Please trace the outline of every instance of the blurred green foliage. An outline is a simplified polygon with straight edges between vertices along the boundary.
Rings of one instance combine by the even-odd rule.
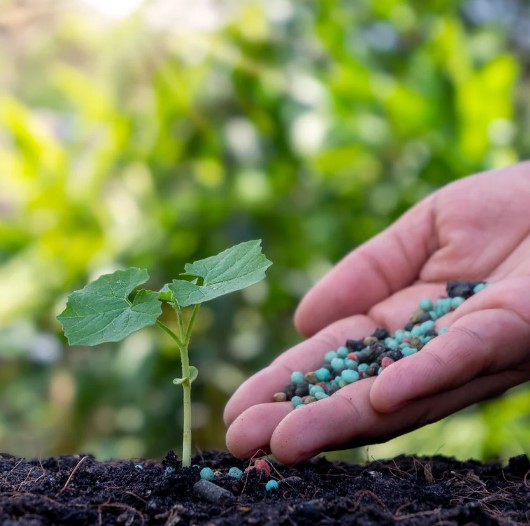
[[[292,312],[303,293],[341,256],[385,227],[411,205],[441,185],[471,173],[516,162],[530,153],[530,93],[528,76],[529,10],[524,2],[438,0],[434,2],[390,0],[334,1],[252,0],[230,3],[149,2],[122,20],[109,20],[79,3],[1,1],[0,22],[0,346],[0,450],[29,456],[86,451],[101,456],[159,456],[178,444],[180,392],[170,381],[178,374],[178,359],[165,335],[144,331],[117,345],[67,349],[54,316],[64,307],[66,294],[102,272],[131,265],[149,268],[153,288],[167,281],[184,262],[205,257],[246,239],[263,238],[264,253],[274,262],[266,282],[203,307],[191,359],[204,372],[194,386],[196,448],[224,447],[222,409],[228,396],[242,380],[299,339],[292,326]],[[419,431],[368,450],[368,455],[383,456],[409,450],[490,458],[529,450],[529,390],[521,386],[510,396],[480,405]]]

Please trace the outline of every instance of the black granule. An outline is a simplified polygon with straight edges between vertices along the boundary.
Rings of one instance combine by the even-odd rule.
[[[309,383],[306,382],[298,384],[295,390],[295,395],[301,397],[309,395],[308,384]]]
[[[362,350],[365,346],[362,339],[358,340],[348,339],[345,345],[350,351],[354,351],[353,352]]]
[[[364,372],[364,373],[366,377],[375,376],[377,373],[379,366],[377,365],[370,365]]]
[[[291,382],[284,389],[287,399],[291,400],[295,394],[302,398],[305,403],[313,403],[307,397],[312,389],[312,385],[316,383],[323,388],[326,393],[330,395],[342,388],[334,383],[345,385],[345,380],[341,378],[341,373],[348,369],[357,370],[360,379],[375,376],[383,370],[383,358],[389,358],[393,363],[401,360],[404,356],[402,351],[406,346],[420,351],[425,344],[425,337],[431,339],[438,336],[437,330],[433,329],[423,332],[423,326],[415,332],[416,336],[412,336],[413,329],[426,321],[439,319],[441,310],[446,312],[458,307],[445,302],[439,304],[435,302],[433,315],[419,307],[410,316],[410,321],[402,328],[410,334],[397,337],[398,342],[404,342],[397,348],[393,348],[397,344],[396,340],[386,342],[386,338],[394,338],[386,328],[377,327],[371,335],[361,339],[347,339],[345,345],[349,352],[354,354],[347,357],[355,362],[336,369],[329,363],[325,362],[319,367],[328,370],[331,374],[331,381],[317,382],[315,372],[306,372],[306,381],[298,384]],[[460,297],[466,299],[473,295],[476,286],[481,284],[488,285],[483,281],[452,281],[447,283],[447,289],[448,297]],[[364,370],[359,372],[358,368],[361,364]],[[385,361],[385,368],[389,365]]]
[[[291,399],[294,395],[295,397],[296,388],[296,384],[292,383],[290,383],[286,385],[283,391],[286,395],[288,399]]]
[[[379,340],[383,340],[388,337],[390,336],[390,335],[389,331],[384,328],[377,328],[371,335]]]
[[[449,281],[446,286],[446,290],[449,297],[457,297],[459,296],[467,299],[473,295],[473,290],[476,286],[480,284],[485,283],[484,281]]]
[[[376,356],[386,351],[386,347],[383,343],[379,342],[377,342],[373,344],[370,347],[372,351],[375,355]]]

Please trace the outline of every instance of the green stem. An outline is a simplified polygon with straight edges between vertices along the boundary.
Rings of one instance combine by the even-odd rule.
[[[182,337],[184,335],[184,331],[182,317],[182,313],[181,309],[178,304],[174,301],[173,306],[176,313],[179,330],[179,335]]]
[[[195,304],[188,325],[185,335],[184,340],[188,345],[190,340],[191,334],[191,332],[195,319],[200,307],[200,304]]]
[[[194,305],[194,307],[184,335],[184,345],[181,351],[182,377],[187,379],[182,383],[183,393],[183,435],[182,458],[182,466],[186,467],[191,465],[191,445],[192,441],[191,424],[191,389],[188,349],[192,329],[200,304]]]
[[[166,332],[176,343],[179,350],[181,353],[185,344],[184,343],[172,330],[163,323],[161,321],[157,320],[156,325]]]
[[[182,377],[187,379],[181,384],[183,391],[183,432],[182,455],[182,466],[187,467],[191,465],[191,442],[192,438],[191,431],[191,383],[189,379],[190,375],[189,367],[188,346],[186,343],[185,346],[181,351]]]

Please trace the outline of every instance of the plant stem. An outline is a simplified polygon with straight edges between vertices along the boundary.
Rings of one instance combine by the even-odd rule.
[[[188,349],[192,329],[200,304],[194,305],[194,307],[184,335],[184,345],[181,351],[182,377],[187,379],[182,383],[183,393],[183,435],[182,458],[182,466],[186,467],[191,465],[191,443],[192,439],[191,426],[191,389]]]
[[[166,332],[176,343],[179,350],[181,353],[185,344],[184,343],[172,330],[163,323],[161,321],[157,320],[156,325]]]
[[[182,465],[183,467],[187,467],[191,465],[191,394],[191,383],[189,379],[190,372],[189,371],[188,344],[186,343],[184,347],[181,351],[182,377],[187,379],[181,384],[183,392],[183,420]]]
[[[183,326],[181,309],[177,306],[175,310],[177,315],[179,331],[179,337],[172,330],[159,320],[155,324],[166,332],[175,342],[180,352],[182,372],[182,376],[185,380],[181,384],[183,391],[183,434],[182,457],[182,466],[187,467],[191,465],[191,442],[192,438],[191,429],[191,387],[188,348],[192,330],[200,305],[196,304],[193,309],[185,331]]]

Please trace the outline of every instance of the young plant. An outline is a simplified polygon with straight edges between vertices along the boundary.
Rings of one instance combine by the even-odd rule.
[[[183,388],[183,432],[182,465],[188,467],[191,463],[191,384],[198,376],[198,369],[189,364],[188,349],[194,323],[201,304],[218,297],[247,287],[263,279],[267,268],[272,264],[261,252],[261,240],[252,240],[232,247],[214,256],[186,264],[181,275],[192,279],[174,279],[157,291],[135,289],[150,278],[146,269],[132,268],[104,275],[69,296],[66,308],[57,318],[62,324],[69,344],[94,346],[106,342],[114,342],[122,340],[132,333],[150,325],[157,325],[173,339],[180,354],[182,370],[182,376],[172,381]],[[160,321],[163,303],[169,304],[176,313],[176,332]],[[188,307],[192,308],[189,316],[183,316],[183,310]]]

